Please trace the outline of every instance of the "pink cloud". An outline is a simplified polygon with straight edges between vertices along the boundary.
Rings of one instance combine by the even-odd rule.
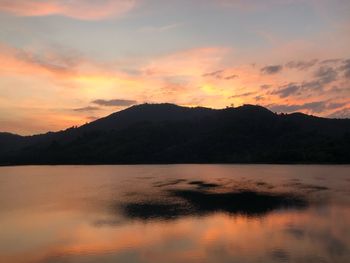
[[[43,50],[39,53],[28,50],[23,50],[8,46],[0,43],[0,57],[2,64],[0,67],[0,75],[9,74],[18,74],[16,75],[26,74],[62,76],[74,75],[78,65],[83,63],[83,58],[76,54],[67,54],[64,52],[54,52],[50,50]]]
[[[97,20],[115,17],[125,14],[135,6],[136,2],[135,0],[103,0],[99,1],[89,0],[77,0],[73,1],[67,0],[48,0],[44,1],[30,0],[4,0],[0,2],[0,12],[3,12],[18,16],[42,16],[59,15],[82,20]]]
[[[206,47],[202,48],[197,48],[175,52],[152,60],[143,70],[147,75],[158,76],[175,76],[173,75],[182,76],[201,76],[204,72],[213,70],[217,67],[222,64],[224,58],[231,50],[225,47]]]
[[[276,74],[261,74],[261,68],[272,63],[286,65],[291,61],[298,61],[294,65],[304,65],[304,60],[287,58],[275,59],[270,63],[268,58],[263,62],[258,62],[253,65],[241,62],[237,65],[233,64],[235,53],[232,48],[218,47],[197,48],[177,51],[161,56],[129,62],[138,74],[130,74],[122,69],[121,65],[114,61],[97,61],[76,51],[60,47],[35,49],[31,48],[20,49],[0,43],[0,83],[3,96],[0,100],[1,107],[0,112],[3,116],[8,116],[7,112],[17,114],[16,118],[2,119],[2,125],[8,130],[27,134],[62,129],[73,125],[79,125],[89,121],[87,112],[71,110],[95,106],[91,102],[97,100],[115,98],[116,94],[121,94],[126,98],[140,102],[169,102],[190,106],[205,106],[221,108],[231,104],[238,106],[245,103],[268,105],[286,105],[311,114],[310,108],[317,108],[317,115],[327,116],[336,111],[349,108],[349,88],[342,70],[336,79],[332,79],[323,85],[323,89],[315,91],[309,83],[322,83],[324,75],[315,74],[322,65],[322,57],[308,70],[297,70],[286,66]],[[111,107],[104,107],[97,113],[103,117],[116,109]],[[33,124],[32,118],[46,115],[39,127]],[[340,71],[343,60],[338,60],[329,66]],[[294,92],[288,88],[291,82],[298,86],[298,90],[303,88],[303,92]],[[65,109],[53,112],[49,109],[59,107]],[[16,123],[28,123],[27,128]],[[34,110],[40,104],[41,111]],[[314,102],[324,102],[325,107],[320,104]],[[13,123],[13,119],[19,120]]]

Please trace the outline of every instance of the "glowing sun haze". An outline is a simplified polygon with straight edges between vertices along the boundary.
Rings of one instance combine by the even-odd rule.
[[[221,108],[229,105],[258,104],[277,112],[290,112],[299,111],[320,116],[343,118],[350,117],[350,1],[346,0],[179,0],[174,1],[152,0],[0,0],[0,130],[22,134],[30,134],[62,129],[75,125],[80,125],[132,105],[147,102],[168,102],[188,106],[203,106]]]

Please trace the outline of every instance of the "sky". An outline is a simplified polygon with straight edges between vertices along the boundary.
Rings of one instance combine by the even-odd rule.
[[[350,0],[344,0],[130,0],[0,0],[0,130],[25,135],[57,131],[89,122],[135,104],[168,102],[190,107],[201,106],[219,108],[249,104],[256,104],[264,106],[275,112],[289,113],[297,111],[318,116],[337,118],[350,118]]]

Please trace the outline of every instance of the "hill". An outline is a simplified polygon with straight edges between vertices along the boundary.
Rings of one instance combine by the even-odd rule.
[[[120,111],[77,128],[71,128],[63,131],[31,136],[22,136],[6,133],[0,133],[0,165],[29,164],[124,164],[159,163],[350,163],[350,119],[328,119],[311,116],[300,113],[286,114],[276,114],[261,106],[245,105],[237,108],[213,109],[198,107],[194,108],[182,107],[171,104],[142,104]]]

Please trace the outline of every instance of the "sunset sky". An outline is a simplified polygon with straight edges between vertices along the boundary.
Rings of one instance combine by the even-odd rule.
[[[350,117],[350,0],[160,0],[0,0],[0,130],[24,135],[64,129],[74,125],[80,125],[134,104],[168,102],[186,106],[202,106],[220,108],[231,105],[258,104],[277,112],[290,112],[299,111],[319,116],[343,118]]]

